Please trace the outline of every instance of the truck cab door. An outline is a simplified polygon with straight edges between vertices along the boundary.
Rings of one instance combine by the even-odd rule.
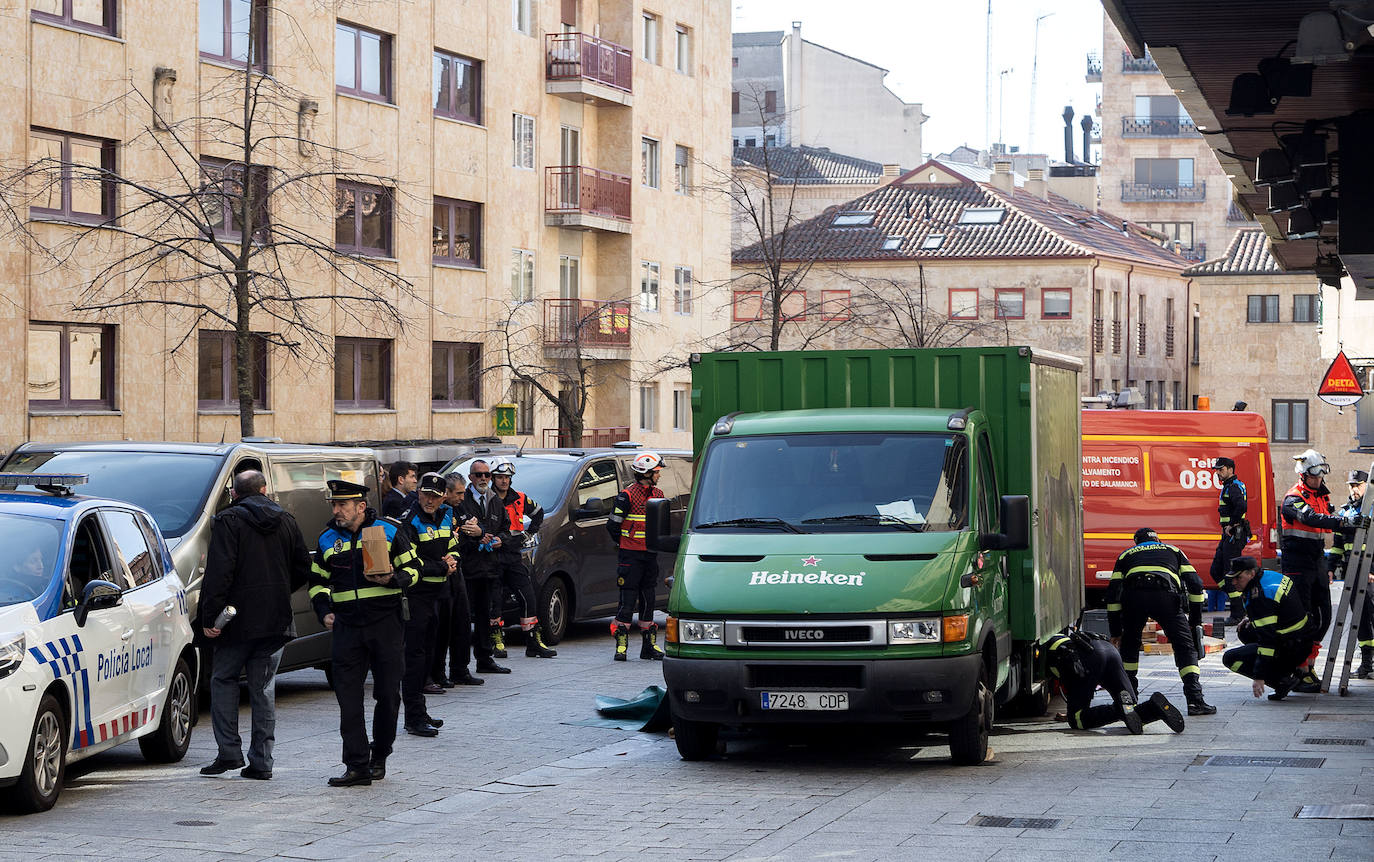
[[[983,562],[979,601],[986,607],[997,637],[998,685],[1003,681],[1004,663],[1012,651],[1009,600],[1009,577],[1007,552],[1003,550],[985,550],[979,555]],[[976,516],[978,520],[977,529],[979,533],[1000,533],[1000,499],[991,447],[986,432],[979,432],[977,444],[977,468],[976,472],[977,498]]]

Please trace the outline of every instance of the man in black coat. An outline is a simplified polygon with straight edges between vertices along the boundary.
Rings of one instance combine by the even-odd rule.
[[[487,461],[477,460],[470,465],[469,484],[455,513],[455,521],[460,522],[458,542],[462,569],[476,632],[470,643],[478,673],[510,673],[510,669],[497,664],[493,659],[492,632],[497,621],[491,618],[493,592],[499,589],[501,570],[497,550],[510,539],[508,512],[493,488],[491,470]],[[465,673],[467,658],[464,654],[463,663]]]
[[[311,563],[301,532],[293,517],[264,495],[266,484],[263,474],[252,469],[236,475],[233,487],[233,503],[214,518],[199,606],[200,627],[213,646],[213,667],[211,687],[211,718],[218,749],[216,760],[200,770],[202,775],[216,775],[244,766],[238,719],[240,677],[246,674],[251,704],[251,735],[247,766],[240,775],[264,781],[272,777],[275,718],[275,676],[284,645],[295,636],[290,594],[308,582]],[[220,628],[215,625],[222,612],[231,605],[238,612]]]

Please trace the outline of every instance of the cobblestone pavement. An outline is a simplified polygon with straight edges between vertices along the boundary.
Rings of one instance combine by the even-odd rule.
[[[276,769],[272,782],[200,777],[195,770],[215,756],[208,719],[197,726],[188,759],[171,767],[145,764],[132,743],[73,767],[58,806],[46,815],[0,818],[0,862],[83,858],[208,860],[457,859],[629,859],[649,851],[676,860],[910,859],[1007,860],[1167,860],[1374,859],[1374,821],[1294,819],[1302,804],[1374,802],[1374,681],[1352,681],[1352,697],[1293,695],[1280,704],[1250,698],[1248,681],[1224,672],[1216,655],[1204,660],[1204,686],[1219,715],[1193,719],[1177,737],[1156,724],[1136,739],[1120,727],[1076,733],[1048,720],[999,724],[993,761],[972,769],[950,766],[943,737],[837,729],[807,738],[732,736],[727,758],[705,763],[683,763],[667,734],[641,734],[562,723],[591,717],[593,694],[628,696],[662,680],[659,664],[645,661],[614,663],[603,625],[579,627],[553,660],[528,659],[513,648],[510,676],[488,677],[486,685],[430,698],[431,712],[447,723],[437,740],[400,735],[387,779],[368,788],[331,789],[324,780],[338,771],[337,707],[319,671],[294,672],[279,679]],[[1181,706],[1181,686],[1168,656],[1142,659],[1142,688],[1163,690]],[[1317,758],[1301,766],[1208,764],[1213,755]],[[981,815],[1056,821],[996,828],[978,824]]]

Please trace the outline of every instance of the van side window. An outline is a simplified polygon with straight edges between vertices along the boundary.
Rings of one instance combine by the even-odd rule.
[[[986,434],[981,434],[978,443],[978,479],[980,526],[981,532],[999,532],[999,513],[1000,499],[997,488],[991,448]]]
[[[84,518],[75,530],[68,572],[68,586],[63,605],[65,609],[75,608],[87,584],[94,580],[108,579],[123,587],[123,577],[113,573],[97,515],[91,514]]]
[[[166,560],[163,555],[161,543],[159,541],[157,532],[149,520],[141,514],[136,518],[150,550],[152,558],[159,576],[166,571]]]
[[[147,584],[161,576],[162,570],[149,547],[147,540],[132,512],[117,510],[106,510],[102,515],[120,560],[120,566],[116,568],[117,582],[123,590]]]
[[[608,512],[611,502],[619,492],[619,483],[614,460],[603,460],[592,463],[583,473],[576,486],[577,502],[579,506],[584,506],[589,499],[598,498],[605,502]]]

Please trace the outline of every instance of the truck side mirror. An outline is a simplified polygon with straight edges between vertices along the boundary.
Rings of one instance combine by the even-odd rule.
[[[681,535],[671,535],[671,499],[652,499],[647,502],[646,513],[646,547],[651,550],[668,553],[676,553],[680,547]]]
[[[119,587],[111,581],[98,579],[88,582],[83,590],[82,597],[74,612],[74,620],[79,627],[84,627],[90,612],[117,606],[122,603],[122,593]]]
[[[1005,495],[1000,498],[1000,519],[1003,533],[983,533],[979,535],[979,550],[1002,550],[1011,551],[1029,549],[1029,525],[1030,515],[1029,498],[1024,495]]]

